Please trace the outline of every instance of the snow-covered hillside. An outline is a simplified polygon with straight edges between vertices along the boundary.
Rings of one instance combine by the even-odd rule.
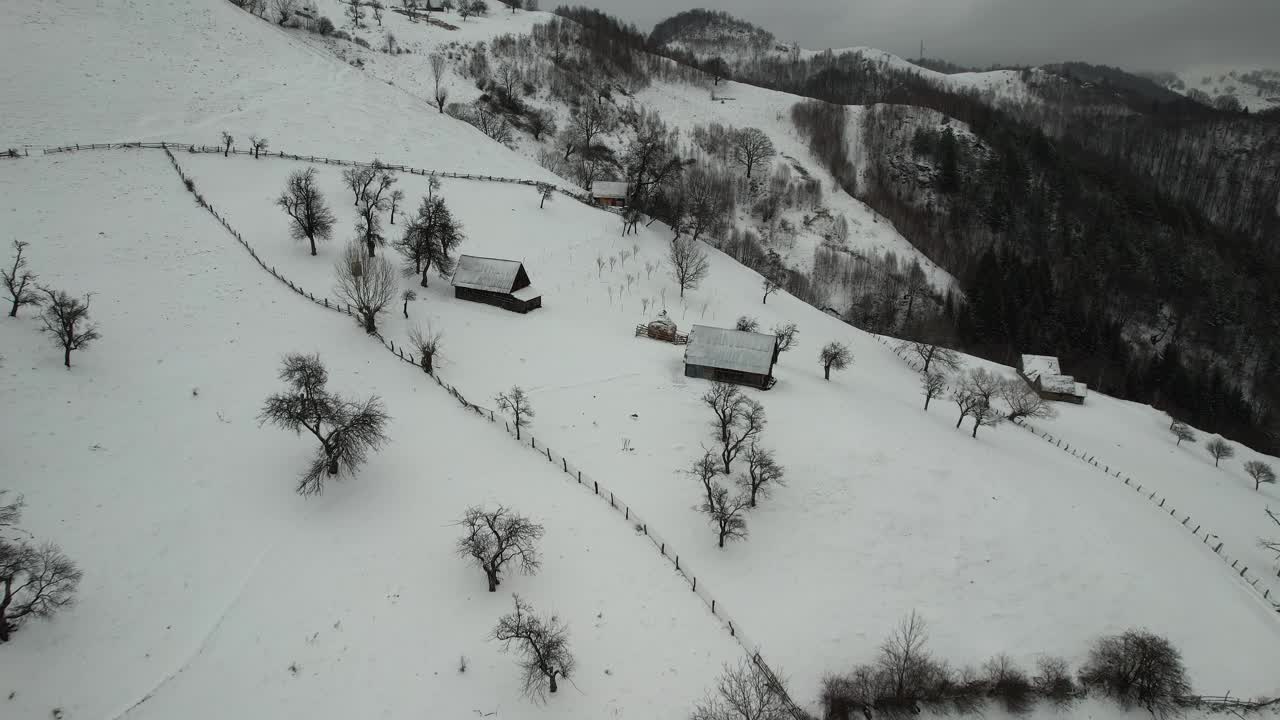
[[[1033,68],[1026,71],[1009,69],[947,74],[928,69],[914,64],[894,54],[873,48],[857,46],[853,47],[824,50],[800,50],[801,57],[808,58],[826,53],[838,56],[847,53],[857,55],[870,62],[890,70],[913,74],[940,87],[955,91],[976,92],[995,101],[1020,103],[1035,100],[1036,96],[1029,87],[1026,79],[1029,74],[1033,81],[1043,82],[1047,79],[1044,70]]]
[[[923,412],[918,376],[878,340],[782,292],[761,304],[759,275],[712,249],[710,277],[682,298],[665,265],[671,230],[655,223],[622,238],[617,216],[557,194],[544,206],[531,186],[445,179],[440,192],[466,230],[462,253],[523,260],[544,305],[526,316],[456,299],[444,277],[399,279],[418,299],[379,318],[381,334],[401,345],[411,325],[429,322],[446,336],[440,373],[480,405],[514,384],[528,389],[536,412],[530,433],[627,499],[740,624],[734,638],[638,529],[364,334],[350,319],[305,301],[265,272],[192,198],[159,149],[47,154],[0,162],[0,219],[26,241],[41,280],[91,297],[104,338],[65,368],[30,314],[0,320],[3,488],[27,496],[26,529],[60,544],[86,571],[77,606],[24,628],[0,648],[0,716],[20,718],[386,717],[681,718],[748,637],[790,680],[794,698],[815,712],[821,676],[872,659],[889,628],[912,609],[930,621],[930,650],[959,667],[1005,652],[1027,670],[1043,655],[1061,655],[1078,668],[1096,636],[1142,626],[1167,637],[1181,650],[1197,692],[1280,695],[1280,617],[1211,548],[1122,484],[1028,432],[1006,425],[969,435],[943,399]],[[456,31],[398,26],[409,56],[351,50],[345,63],[328,40],[276,28],[220,0],[68,1],[19,7],[0,31],[7,103],[1,135],[34,144],[153,138],[215,144],[219,132],[266,135],[287,152],[548,180],[539,165],[425,104],[425,52],[449,32],[476,40],[529,25],[532,12],[470,19]],[[748,515],[749,538],[722,549],[697,506],[700,486],[685,471],[711,440],[706,382],[685,377],[680,346],[634,337],[634,328],[665,308],[685,332],[695,322],[728,327],[741,315],[800,326],[800,346],[782,356],[773,390],[748,392],[769,414],[762,443],[776,452],[789,481]],[[355,213],[337,165],[182,152],[175,156],[201,192],[270,265],[318,297],[332,297],[334,263],[354,233]],[[1097,396],[1043,425],[1145,480],[1220,531],[1229,551],[1280,572],[1250,541],[1275,490],[1255,494],[1237,470],[1252,450],[1217,471],[1193,447],[1174,448],[1161,413]],[[357,476],[306,500],[292,489],[313,448],[308,440],[258,424],[284,352],[319,352],[342,394],[382,396],[392,418],[389,444]],[[544,706],[519,698],[519,669],[488,637],[510,590],[568,622],[579,669]],[[480,572],[455,555],[456,521],[469,504],[505,502],[547,526],[540,574],[510,577],[491,595]],[[786,128],[787,99],[743,86],[719,86],[732,100],[676,85],[643,90],[636,100],[688,125],[717,120],[765,127],[798,163],[805,150]],[[274,203],[291,171],[314,168],[339,224],[316,258],[288,236],[286,217]],[[863,247],[894,248],[896,234],[842,197]],[[825,382],[816,354],[830,340],[849,344],[856,362]],[[1097,701],[1041,717],[1146,717]],[[429,190],[424,176],[397,174],[409,212]]]
[[[1248,68],[1216,66],[1200,66],[1174,73],[1159,74],[1153,77],[1166,87],[1182,94],[1212,101],[1223,96],[1234,97],[1242,107],[1254,112],[1274,109],[1280,107],[1280,71],[1259,67]]]

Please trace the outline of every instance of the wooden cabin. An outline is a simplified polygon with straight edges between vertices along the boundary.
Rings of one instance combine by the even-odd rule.
[[[522,263],[518,261],[464,255],[459,258],[452,280],[456,298],[491,305],[522,314],[541,307],[541,296],[532,288],[530,279]]]
[[[1044,400],[1067,402],[1082,405],[1087,394],[1087,385],[1076,381],[1072,376],[1062,374],[1058,358],[1053,356],[1031,355],[1021,355],[1021,367],[1018,371],[1019,376]]]
[[[774,335],[695,325],[690,330],[688,343],[685,353],[685,376],[750,386],[766,390],[772,387],[776,381],[771,372],[778,358],[777,339]]]
[[[591,196],[594,202],[600,205],[619,208],[626,207],[629,188],[627,182],[607,181],[593,181],[591,189]]]

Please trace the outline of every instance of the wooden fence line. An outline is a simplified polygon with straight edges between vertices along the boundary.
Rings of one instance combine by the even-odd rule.
[[[1064,446],[1062,440],[1036,428],[1022,419],[1015,419],[1012,423],[1098,470],[1132,488],[1163,512],[1168,498],[1158,497],[1157,492],[1143,493],[1143,484],[1133,484],[1132,478],[1118,470],[1112,470],[1108,464],[1098,462],[1095,456],[1078,448],[1073,449],[1069,442]],[[1280,616],[1280,591],[1275,599],[1270,598],[1272,587],[1257,587],[1261,576],[1252,576],[1247,566],[1240,567],[1240,561],[1223,552],[1224,543],[1220,540],[1211,549],[1224,563],[1228,563],[1236,576],[1244,581],[1246,586],[1250,588]],[[1203,544],[1208,544],[1210,538],[1220,537],[1198,524],[1192,529],[1190,525],[1191,515],[1183,514],[1179,524],[1199,538],[1203,538]],[[892,351],[909,366],[918,372],[922,370],[921,366],[904,355],[901,348],[892,346],[882,336],[875,334],[876,339]],[[1170,507],[1167,514],[1171,519],[1178,520],[1180,516],[1175,508]],[[1275,576],[1280,579],[1280,569]]]
[[[591,478],[561,455],[557,464],[553,450],[545,445],[539,449],[535,436],[529,435],[528,446],[580,486],[587,488],[646,536],[667,560],[673,564],[677,572],[718,619],[761,671],[787,705],[795,720],[806,720],[809,716],[796,704],[762,656],[759,646],[749,642],[743,635],[741,627],[729,617],[723,607],[706,589],[705,583],[699,584],[696,576],[685,562],[682,568],[679,554],[666,542],[615,493]],[[196,190],[193,183],[188,187],[188,177],[168,147],[162,147],[182,182],[196,198],[199,205],[210,213],[250,254],[259,266],[305,299],[324,308],[351,316],[352,310],[329,303],[328,299],[319,300],[260,259],[250,244]],[[496,425],[499,417],[494,411],[468,401],[457,388],[447,383],[436,373],[431,373],[432,379],[467,409]],[[393,357],[419,368],[411,352],[407,354],[378,332],[373,332],[374,336]],[[503,425],[508,434],[514,436],[511,426],[503,420]]]

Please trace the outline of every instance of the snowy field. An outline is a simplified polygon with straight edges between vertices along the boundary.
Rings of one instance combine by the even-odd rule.
[[[261,270],[219,225],[192,202],[161,152],[84,153],[0,166],[0,218],[32,235],[31,262],[45,281],[76,291],[93,291],[92,315],[104,332],[100,344],[74,357],[70,372],[30,316],[0,321],[0,402],[5,408],[5,487],[25,494],[29,507],[24,525],[38,537],[56,540],[86,572],[78,607],[49,623],[31,624],[0,650],[0,698],[0,717],[45,719],[57,707],[69,718],[472,717],[479,711],[505,717],[643,718],[680,715],[740,649],[643,536],[490,424],[460,411],[454,399],[388,354],[342,317],[303,301]],[[392,443],[353,480],[330,486],[320,498],[302,499],[292,489],[313,449],[311,441],[258,425],[256,416],[266,395],[277,390],[279,357],[291,351],[319,352],[331,371],[331,387],[350,395],[381,394],[390,412]],[[518,697],[519,668],[487,637],[498,617],[510,609],[510,592],[519,592],[542,611],[558,613],[569,625],[581,672],[543,708]],[[452,554],[457,520],[469,504],[503,502],[545,524],[544,570],[535,577],[512,576],[495,595],[487,593],[483,573]]]
[[[932,621],[935,649],[955,662],[977,662],[1005,650],[1029,666],[1041,652],[1080,659],[1094,635],[1140,624],[1168,635],[1183,649],[1198,687],[1253,693],[1275,692],[1277,679],[1266,663],[1280,661],[1280,624],[1207,548],[1101,473],[1014,427],[982,432],[976,441],[956,429],[949,403],[922,414],[915,375],[876,340],[786,296],[760,306],[757,275],[716,254],[710,281],[680,302],[677,288],[660,269],[648,278],[643,266],[661,262],[667,236],[657,228],[623,239],[614,216],[559,198],[540,211],[530,188],[446,180],[442,192],[468,231],[465,253],[523,260],[545,306],[526,316],[454,300],[445,280],[435,278],[410,313],[447,333],[445,376],[478,403],[514,383],[530,389],[538,415],[531,433],[617,491],[664,533],[766,651],[768,657],[794,675],[799,697],[813,697],[821,672],[868,659],[886,629],[905,611],[915,607]],[[698,483],[681,472],[710,440],[707,410],[697,401],[707,383],[683,378],[680,347],[632,337],[632,328],[656,313],[643,313],[644,297],[661,306],[662,297],[683,330],[693,323],[729,325],[742,313],[757,316],[765,327],[788,319],[800,324],[802,347],[782,357],[777,388],[757,395],[771,417],[764,444],[775,449],[792,482],[750,518],[751,539],[721,551],[705,521],[694,512]],[[287,240],[285,218],[268,201],[299,162],[178,154],[197,185],[269,262],[318,295],[331,286],[336,242],[312,259],[303,245]],[[858,363],[826,384],[815,358],[817,347],[834,338],[850,343]],[[336,168],[320,168],[322,185],[338,207],[340,225],[351,229],[355,218]],[[424,178],[401,175],[398,185],[411,199],[426,193]],[[1126,420],[1098,413],[1091,422],[1120,433]],[[404,339],[403,319],[386,317],[383,334]],[[641,255],[610,267],[607,259],[637,247]]]

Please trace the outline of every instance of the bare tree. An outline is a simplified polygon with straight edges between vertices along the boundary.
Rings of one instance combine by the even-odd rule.
[[[1037,392],[1020,379],[1011,379],[1003,382],[998,391],[999,396],[1003,399],[1009,408],[1007,419],[1012,422],[1021,419],[1046,419],[1056,417],[1056,412],[1050,402],[1041,397]]]
[[[726,540],[746,539],[748,533],[745,516],[749,506],[749,501],[745,493],[733,494],[725,487],[717,483],[712,486],[711,501],[702,505],[700,509],[716,529],[718,538],[718,548],[724,548]]]
[[[362,28],[361,21],[365,15],[362,7],[362,0],[345,0],[345,4],[347,5],[346,14],[354,29]]]
[[[1165,718],[1178,714],[1178,700],[1191,690],[1179,651],[1166,639],[1146,631],[1131,630],[1122,634],[1100,638],[1090,650],[1089,658],[1080,672],[1080,680],[1085,686],[1099,689],[1118,700],[1125,709],[1135,706],[1145,707],[1155,718]]]
[[[554,116],[551,112],[541,110],[531,109],[526,119],[526,126],[529,131],[535,140],[540,141],[543,135],[551,136],[555,134],[557,127]]]
[[[758,439],[767,423],[764,407],[758,402],[746,396],[738,386],[722,382],[714,382],[711,388],[700,399],[712,410],[715,417],[711,424],[720,448],[720,455],[725,474],[731,474],[731,464],[744,447],[748,447]]]
[[[417,299],[417,293],[411,289],[406,289],[401,294],[401,298],[403,302],[403,312],[405,319],[409,319],[408,306],[409,303]]]
[[[517,653],[522,671],[522,691],[531,700],[542,700],[547,692],[557,693],[557,678],[570,678],[577,666],[568,646],[568,629],[555,615],[544,619],[535,615],[532,607],[517,595],[513,595],[514,611],[502,617],[493,633],[493,638],[502,642],[504,651]]]
[[[312,257],[317,254],[316,240],[330,240],[336,222],[334,214],[328,207],[316,181],[316,171],[313,167],[303,171],[296,171],[291,174],[284,190],[275,203],[291,217],[291,236],[297,240],[309,240]]]
[[[389,207],[390,211],[389,224],[394,226],[396,213],[405,196],[404,191],[396,188],[389,196]]]
[[[955,372],[961,367],[961,360],[959,354],[955,351],[931,342],[911,341],[904,341],[898,344],[898,348],[918,358],[922,364],[921,373],[928,373],[935,365],[944,372]]]
[[[363,401],[348,400],[327,390],[328,373],[317,354],[307,355],[292,353],[283,358],[279,379],[287,384],[286,391],[268,396],[259,415],[260,424],[270,424],[300,434],[305,429],[321,444],[316,456],[299,481],[296,491],[305,496],[322,493],[325,476],[337,476],[341,471],[352,475],[365,462],[370,452],[378,450],[387,440],[385,428],[390,419],[384,410],[380,398],[372,396]]]
[[[592,148],[598,136],[613,128],[614,120],[607,105],[599,102],[587,102],[573,114],[562,139],[565,150],[564,159],[568,160],[574,153],[585,153]]]
[[[784,468],[776,461],[773,451],[762,448],[754,443],[747,449],[745,456],[747,463],[747,474],[738,479],[738,484],[747,495],[749,508],[756,508],[758,498],[767,498],[771,496],[773,487],[786,485],[784,477]]]
[[[710,264],[707,255],[695,241],[684,237],[679,237],[671,242],[668,258],[670,262],[672,274],[680,288],[680,297],[684,297],[686,289],[696,289],[701,282],[707,277],[710,271]]]
[[[457,9],[459,16],[463,19],[464,23],[467,19],[475,14],[475,9],[470,0],[458,0],[458,7]]]
[[[745,128],[733,134],[731,139],[732,145],[732,153],[734,161],[745,168],[747,179],[751,178],[753,169],[759,164],[773,157],[776,152],[774,146],[766,133],[757,128]]]
[[[429,57],[430,65],[433,81],[433,93],[432,97],[439,113],[443,113],[448,97],[448,87],[441,84],[444,78],[446,66],[446,57],[438,53],[434,53]]]
[[[739,331],[756,333],[759,329],[759,321],[755,318],[748,316],[740,316],[735,323],[735,329]]]
[[[944,373],[937,371],[926,372],[921,375],[921,384],[922,392],[926,398],[923,410],[927,411],[931,400],[941,396],[945,391],[947,384],[947,378]]]
[[[777,340],[777,351],[779,354],[794,348],[798,345],[798,327],[796,323],[792,322],[775,325],[772,330]]]
[[[1276,483],[1276,476],[1271,466],[1261,461],[1253,460],[1245,463],[1244,468],[1246,472],[1255,482],[1255,491],[1259,491],[1261,483]]]
[[[914,698],[926,683],[934,664],[926,647],[927,639],[927,622],[913,610],[908,616],[902,619],[893,633],[881,644],[881,654],[878,662],[879,668],[888,679],[888,689],[894,699],[903,700]]]
[[[540,567],[540,560],[535,544],[545,535],[543,527],[499,504],[496,509],[488,510],[475,506],[469,508],[459,523],[464,529],[464,533],[457,543],[457,553],[462,557],[472,559],[486,574],[489,592],[495,592],[508,565],[525,574],[534,574]]]
[[[1185,423],[1175,420],[1170,427],[1170,431],[1177,439],[1176,446],[1180,446],[1181,442],[1186,441],[1190,441],[1194,442],[1196,439],[1196,433]]]
[[[1215,468],[1219,466],[1221,459],[1231,459],[1235,454],[1234,447],[1227,443],[1221,438],[1215,438],[1206,443],[1206,449],[1215,460]]]
[[[1005,419],[993,405],[993,400],[1005,386],[1002,378],[982,368],[972,370],[961,379],[959,392],[966,394],[969,400],[968,414],[974,421],[972,437],[976,438],[978,428],[985,426],[995,426]],[[962,413],[966,409],[961,405]],[[957,398],[957,405],[961,404]]]
[[[704,497],[702,505],[710,505],[713,501],[713,494],[716,486],[715,479],[720,472],[719,465],[711,451],[704,448],[704,454],[695,461],[688,472],[690,476],[698,479],[703,489]]]
[[[265,137],[254,135],[249,137],[254,156],[256,160],[260,157],[260,153],[268,147],[270,141]]]
[[[679,208],[674,225],[676,230],[689,233],[693,241],[697,241],[705,234],[714,234],[725,225],[733,206],[732,186],[727,177],[723,177],[703,166],[694,166],[682,174],[678,183],[670,190],[679,197],[673,204]]]
[[[374,256],[376,246],[384,244],[385,240],[380,232],[380,212],[386,210],[390,202],[388,197],[391,186],[396,182],[396,178],[387,170],[375,164],[371,181],[363,191],[358,202],[360,219],[357,224],[357,231],[361,233],[369,258]]]
[[[1277,559],[1280,559],[1280,540],[1269,540],[1265,538],[1259,538],[1259,546],[1268,551],[1276,553]],[[1268,507],[1265,511],[1267,515],[1274,524],[1280,527],[1280,517]]]
[[[40,317],[44,326],[41,330],[52,336],[56,345],[60,346],[64,353],[64,366],[70,368],[71,351],[85,349],[94,341],[101,337],[97,325],[89,322],[89,306],[91,295],[87,294],[82,299],[74,297],[65,291],[41,287],[40,290],[45,296],[42,303],[44,307]]]
[[[0,644],[9,641],[12,634],[28,620],[48,618],[73,604],[75,592],[83,575],[82,571],[55,545],[51,543],[35,546],[25,542],[16,542],[0,539]]]
[[[297,9],[297,0],[272,0],[272,8],[277,14],[277,24],[283,27]]]
[[[555,189],[550,183],[540,182],[535,186],[540,197],[540,209],[544,208],[546,201],[553,198]]]
[[[235,138],[227,131],[222,131],[221,136],[222,143],[224,147],[224,157],[228,157],[231,148]]]
[[[25,501],[23,496],[19,495],[12,501],[6,504],[0,502],[0,529],[14,526],[20,521],[22,512],[25,506]],[[10,491],[6,490],[0,490],[0,500]],[[5,539],[2,535],[0,540]]]
[[[24,254],[25,249],[30,245],[25,241],[13,240],[15,255],[12,266],[6,269],[0,268],[0,279],[2,279],[11,302],[9,317],[16,317],[20,307],[27,306],[39,307],[43,302],[37,291],[36,283],[38,276],[26,269],[28,261]]]
[[[380,163],[375,160],[371,166],[357,167],[350,167],[343,171],[342,176],[344,183],[353,193],[353,205],[358,206],[371,186],[378,180],[382,169]]]
[[[443,332],[434,330],[429,325],[425,329],[417,326],[409,331],[409,339],[411,344],[419,352],[421,366],[426,373],[430,375],[434,374],[435,361],[440,358],[443,344]]]
[[[454,218],[443,197],[430,196],[423,199],[416,216],[410,221],[401,240],[397,241],[396,247],[406,262],[406,273],[411,267],[414,274],[421,274],[421,287],[428,287],[428,271],[434,266],[442,276],[452,272],[454,261],[453,253],[465,238],[461,223]]]
[[[516,433],[517,440],[521,440],[521,429],[530,425],[530,419],[536,416],[526,392],[520,386],[513,386],[510,390],[496,396],[496,401],[500,410],[511,414]]]
[[[384,6],[376,0],[375,0],[369,4],[373,11],[373,14],[377,22],[379,27],[382,27],[382,22]]]
[[[784,689],[775,685],[774,681],[754,663],[742,659],[735,667],[726,664],[714,690],[696,705],[689,720],[790,720],[791,715],[784,696]]]
[[[335,265],[336,279],[335,292],[352,307],[367,333],[376,333],[376,319],[393,301],[396,296],[397,286],[395,272],[390,263],[384,256],[366,257],[359,245],[353,243]]]
[[[829,381],[831,369],[844,370],[853,362],[853,357],[849,348],[844,344],[833,341],[824,346],[820,352],[820,363],[824,369],[824,378]]]

